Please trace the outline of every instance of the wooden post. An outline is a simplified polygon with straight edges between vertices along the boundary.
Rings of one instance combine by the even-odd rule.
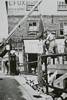
[[[27,73],[27,65],[25,64],[26,62],[26,57],[27,59],[25,52],[25,47],[23,37],[22,38],[22,54],[23,60],[24,66],[23,64],[24,69],[24,73]]]
[[[41,87],[42,87],[42,71],[41,60],[40,53],[38,56],[38,82]]]
[[[12,51],[11,39],[7,42],[9,42],[10,50],[9,49],[8,53],[9,65],[9,74],[11,74],[11,68],[10,59],[11,61],[10,57],[11,55],[10,54],[11,49]]]
[[[8,56],[9,64],[9,75],[10,73],[10,49],[8,52]]]
[[[45,66],[45,76],[46,80],[45,78],[46,82],[46,94],[48,94],[48,79],[47,68],[47,58],[46,56],[44,60]]]
[[[28,64],[26,65],[27,69],[27,74],[28,72]],[[27,54],[27,63],[28,61],[28,52]]]
[[[55,58],[53,56],[53,64],[55,64]]]
[[[23,36],[21,41],[22,43],[22,63],[24,63],[24,45]],[[24,66],[25,65],[22,66],[23,68]],[[24,68],[24,69],[25,69],[26,68]]]

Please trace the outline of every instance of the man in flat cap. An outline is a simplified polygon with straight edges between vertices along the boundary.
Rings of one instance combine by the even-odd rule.
[[[56,34],[53,30],[52,32],[48,31],[47,30],[47,35],[46,42],[48,40],[49,41],[49,45],[48,54],[54,54],[58,53],[57,45],[55,39]],[[51,58],[49,58],[48,61],[48,63],[51,63],[51,59],[50,61]]]
[[[55,44],[55,32],[53,32],[51,33],[48,29],[47,34],[47,36],[46,41],[49,41],[49,50],[48,48],[49,52],[50,53],[54,53],[53,48]]]

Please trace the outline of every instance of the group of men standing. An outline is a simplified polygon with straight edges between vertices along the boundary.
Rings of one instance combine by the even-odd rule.
[[[51,31],[47,30],[44,35],[45,35],[45,38],[41,38],[40,37],[40,41],[42,39],[43,49],[43,54],[47,55],[58,54],[59,53],[58,50],[58,45],[56,39],[56,32],[55,31],[49,32]],[[42,65],[40,67],[42,66],[42,70],[40,74],[40,76],[38,80],[40,85],[43,86],[43,82],[42,77],[44,76],[45,79],[45,65],[43,61],[41,63]],[[67,36],[65,36],[64,39],[64,53],[67,53]],[[51,64],[51,57],[48,57],[47,62],[47,64]],[[60,64],[60,57],[57,57],[57,63]],[[67,57],[65,55],[64,60],[66,60],[67,62]],[[61,44],[60,43],[60,45],[61,45]],[[42,60],[43,60],[43,59],[42,58]],[[41,82],[41,83],[40,84],[40,82]]]
[[[59,45],[57,44],[56,37],[56,32],[54,31],[50,32],[48,29],[45,33],[46,37],[47,38],[43,39],[43,53],[46,54],[50,55],[51,54],[58,54],[59,52],[58,47]],[[65,35],[64,38],[64,53],[67,53],[67,35]],[[59,58],[57,56],[58,59],[57,60],[59,64]],[[48,60],[48,63],[50,63],[50,60]],[[65,57],[65,59],[66,61],[67,57]],[[63,44],[59,44],[61,45]],[[61,41],[62,43],[62,40]],[[61,53],[61,52],[60,51],[60,53]]]

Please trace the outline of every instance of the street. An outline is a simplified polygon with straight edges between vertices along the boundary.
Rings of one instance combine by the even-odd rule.
[[[30,80],[34,82],[34,84],[37,84],[37,76],[31,75],[20,75],[16,76],[18,75],[14,76],[4,74],[1,70],[0,72],[0,100],[35,100],[39,99],[40,100],[52,100],[52,97],[42,93],[40,93],[36,90],[33,89],[31,85],[33,84],[29,82],[31,81]],[[29,84],[27,84],[28,81]]]
[[[18,82],[14,79],[4,78],[0,78],[0,100],[27,100],[23,97],[23,93],[20,91],[19,86],[20,86]]]

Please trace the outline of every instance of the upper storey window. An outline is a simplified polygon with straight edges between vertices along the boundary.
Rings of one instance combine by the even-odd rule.
[[[32,31],[36,31],[34,32],[38,31],[37,23],[35,22],[30,22],[29,25],[29,31],[31,32]]]
[[[61,0],[57,2],[57,10],[60,11],[67,11],[67,2],[64,1],[63,3]],[[67,0],[66,0],[66,1],[67,1]]]
[[[37,0],[27,0],[26,3],[26,11],[30,11],[31,10],[34,5],[35,7],[35,5],[37,2]],[[37,6],[34,10],[34,11],[38,11],[38,7]]]

